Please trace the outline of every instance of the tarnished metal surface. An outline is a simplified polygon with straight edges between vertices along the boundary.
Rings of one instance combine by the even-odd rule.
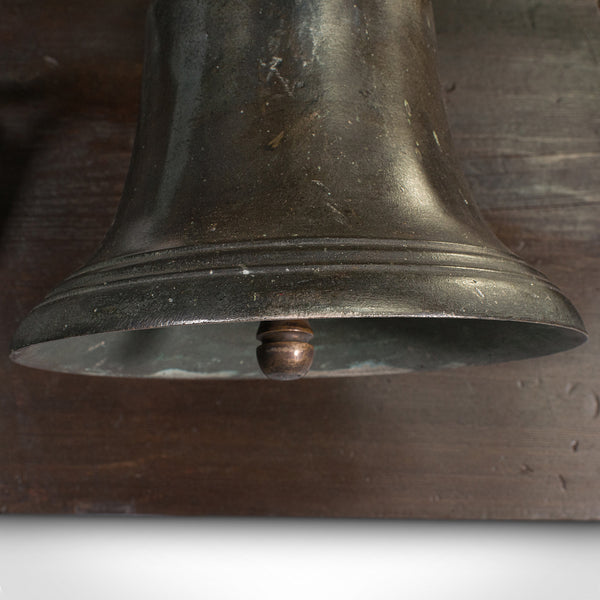
[[[256,321],[310,318],[315,334],[314,375],[363,374],[485,363],[545,354],[577,346],[586,336],[575,309],[544,277],[506,250],[482,222],[453,154],[436,72],[434,31],[430,3],[422,0],[284,2],[249,0],[243,3],[158,0],[150,7],[141,118],[130,171],[116,221],[92,263],[66,280],[24,321],[15,338],[13,358],[23,364],[66,371],[132,376],[251,377],[260,374],[254,358]]]

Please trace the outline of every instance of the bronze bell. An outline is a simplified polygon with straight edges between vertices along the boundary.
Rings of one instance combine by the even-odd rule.
[[[129,173],[116,219],[99,251],[90,262],[55,289],[23,322],[14,339],[12,358],[23,365],[73,373],[153,377],[257,377],[260,373],[256,358],[256,331],[260,321],[258,358],[268,376],[287,380],[308,372],[314,349],[313,376],[377,374],[478,364],[542,355],[571,348],[586,340],[585,328],[571,303],[543,276],[506,249],[485,225],[467,187],[452,148],[436,67],[433,16],[429,0],[248,0],[232,3],[221,0],[154,0],[148,14],[146,55],[139,125]]]

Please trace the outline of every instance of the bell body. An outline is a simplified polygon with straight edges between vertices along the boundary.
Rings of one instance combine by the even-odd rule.
[[[67,279],[24,321],[14,340],[13,358],[22,364],[64,371],[127,376],[250,377],[259,375],[254,356],[258,320],[312,319],[315,351],[312,375],[378,373],[482,363],[540,355],[573,347],[585,340],[584,328],[573,306],[545,278],[507,250],[483,223],[454,156],[436,69],[434,26],[430,2],[422,0],[265,0],[225,1],[155,0],[148,13],[147,42],[140,118],[131,165],[117,217],[100,250],[88,265]]]

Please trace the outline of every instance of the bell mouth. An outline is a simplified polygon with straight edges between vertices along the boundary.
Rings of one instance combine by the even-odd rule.
[[[314,331],[314,362],[308,377],[327,377],[390,374],[484,364],[541,356],[572,348],[586,340],[585,332],[567,327],[527,322],[456,318],[337,318],[310,320]],[[108,376],[199,379],[222,378],[243,379],[262,378],[255,355],[257,322],[232,322],[183,325],[128,331],[117,331],[76,336],[34,344],[13,351],[11,359],[23,365],[68,373]]]
[[[314,360],[308,376],[340,376],[397,373],[522,359],[566,350],[586,341],[585,329],[576,310],[562,294],[539,273],[506,251],[467,245],[399,240],[337,240],[329,239],[218,245],[160,250],[152,253],[121,257],[85,267],[62,283],[23,321],[14,338],[12,359],[24,365],[62,372],[130,377],[233,378],[261,377],[256,357],[258,324],[262,321],[309,320],[313,331]]]

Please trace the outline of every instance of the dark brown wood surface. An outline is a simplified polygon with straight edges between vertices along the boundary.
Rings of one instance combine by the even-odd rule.
[[[552,357],[482,368],[400,376],[298,382],[293,384],[116,380],[52,374],[15,366],[6,359],[10,340],[21,318],[56,284],[92,254],[112,220],[126,173],[134,132],[142,63],[144,0],[2,0],[0,34],[1,333],[0,356],[0,511],[11,513],[118,513],[534,519],[600,519],[600,18],[593,0],[436,0],[440,69],[456,145],[477,199],[494,230],[511,247],[560,286],[580,310],[592,338],[583,348]]]

